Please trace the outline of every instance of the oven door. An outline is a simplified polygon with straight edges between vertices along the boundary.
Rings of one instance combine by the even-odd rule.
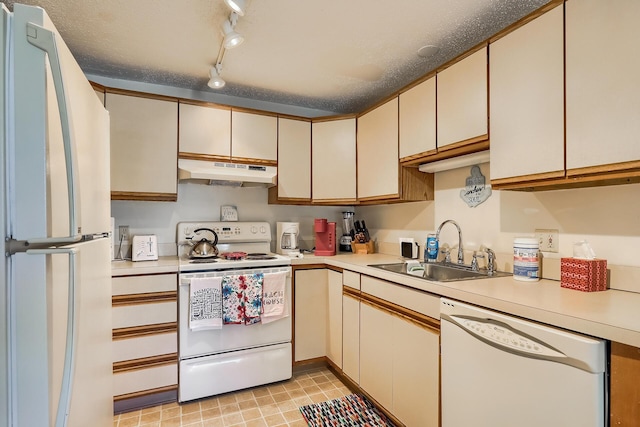
[[[189,307],[190,285],[191,279],[197,277],[209,277],[244,274],[267,273],[287,271],[286,288],[286,311],[291,314],[291,267],[278,267],[238,270],[180,273],[179,302],[179,354],[180,360],[201,356],[276,344],[291,342],[292,334],[291,315],[267,324],[258,323],[253,325],[223,325],[222,329],[193,331],[189,327]]]

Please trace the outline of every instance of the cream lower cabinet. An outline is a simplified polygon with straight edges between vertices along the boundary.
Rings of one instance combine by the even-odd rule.
[[[178,111],[178,102],[162,98],[150,98],[107,92],[105,96],[105,108],[110,112],[111,152],[111,196],[113,200],[144,200],[177,201]]]
[[[327,341],[326,354],[333,364],[342,370],[343,364],[343,350],[342,346],[343,342],[342,332],[343,312],[342,287],[342,273],[332,270],[328,270],[328,304],[327,311],[328,315],[327,332]]]
[[[327,269],[322,269],[297,270],[294,273],[294,362],[297,362],[325,357],[327,353],[327,328],[328,298]]]
[[[440,355],[439,336],[439,297],[371,277],[362,276],[362,289],[360,307],[360,387],[407,427],[437,427],[439,423],[439,359]]]
[[[342,324],[342,338],[343,360],[342,371],[347,376],[357,385],[360,381],[360,303],[359,298],[345,293],[342,298],[342,309],[343,313]]]
[[[114,407],[116,413],[177,400],[178,362],[177,343],[177,273],[172,273],[160,274],[112,277],[112,312]]]

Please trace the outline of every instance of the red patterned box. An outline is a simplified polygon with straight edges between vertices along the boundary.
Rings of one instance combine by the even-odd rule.
[[[561,287],[563,287],[587,292],[602,291],[607,290],[607,261],[603,259],[589,259],[567,258],[561,258]]]

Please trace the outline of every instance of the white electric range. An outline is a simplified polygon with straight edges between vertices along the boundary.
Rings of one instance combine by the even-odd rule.
[[[179,382],[178,399],[183,402],[292,378],[292,323],[289,315],[273,322],[248,325],[223,325],[222,329],[206,330],[192,330],[189,326],[190,304],[190,287],[192,279],[199,278],[286,272],[285,291],[285,313],[291,313],[291,258],[271,253],[271,225],[266,222],[180,222],[177,227],[177,236],[179,261]],[[219,256],[207,259],[190,259],[189,253],[193,245],[203,238],[212,242],[216,239],[212,232],[217,235]],[[233,257],[242,259],[225,259],[222,255],[226,253],[233,253]]]

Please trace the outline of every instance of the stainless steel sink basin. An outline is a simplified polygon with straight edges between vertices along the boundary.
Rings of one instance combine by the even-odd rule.
[[[407,271],[407,263],[392,263],[388,264],[373,264],[368,266],[388,271],[435,281],[446,282],[486,278],[501,277],[512,275],[509,273],[495,271],[493,275],[489,276],[486,271],[472,271],[470,267],[456,264],[440,264],[428,263],[412,264],[411,271]]]

